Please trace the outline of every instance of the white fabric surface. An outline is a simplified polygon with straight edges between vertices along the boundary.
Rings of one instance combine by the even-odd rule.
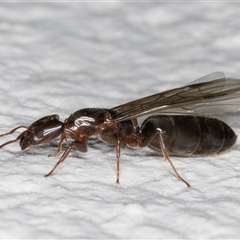
[[[188,83],[211,72],[222,71],[227,76],[240,78],[240,30],[240,4],[223,2],[213,3],[165,3],[148,2],[138,3],[116,2],[42,3],[0,3],[0,132],[3,133],[19,125],[28,125],[45,115],[58,113],[63,121],[71,113],[81,108],[90,107],[99,107],[110,108],[128,101]],[[115,184],[115,149],[93,139],[89,143],[88,153],[82,154],[74,149],[68,158],[56,171],[54,175],[46,179],[42,176],[50,170],[59,158],[47,158],[48,154],[54,152],[58,141],[34,149],[33,155],[28,151],[21,151],[19,145],[15,143],[0,150],[0,238],[166,238],[240,238],[240,220],[239,155],[240,149],[239,144],[229,153],[215,157],[197,158],[171,158],[181,175],[192,185],[190,189],[176,179],[168,163],[163,161],[162,157],[148,149],[132,150],[125,149],[121,151],[121,166],[120,185]],[[238,135],[240,134],[239,114],[232,114],[229,119],[231,125]],[[18,136],[16,135],[0,139],[1,143]]]

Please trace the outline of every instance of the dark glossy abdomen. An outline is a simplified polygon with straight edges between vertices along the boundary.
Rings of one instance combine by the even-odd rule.
[[[142,132],[143,136],[157,128],[162,134],[165,145],[170,155],[182,156],[201,155],[210,155],[219,154],[230,150],[234,145],[236,141],[237,137],[233,130],[225,123],[217,119],[199,116],[163,115],[158,115],[149,117],[145,120],[142,126]],[[152,149],[157,151],[161,151],[160,148],[159,137],[157,133],[152,140],[148,143],[148,147]]]

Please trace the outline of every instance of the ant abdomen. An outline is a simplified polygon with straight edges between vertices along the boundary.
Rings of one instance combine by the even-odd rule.
[[[141,132],[143,139],[143,145],[148,147],[156,151],[161,152],[158,133],[162,135],[164,144],[170,155],[183,157],[190,156],[202,156],[219,154],[231,150],[237,139],[235,132],[225,123],[218,119],[201,116],[183,115],[155,115],[147,118],[143,123]],[[152,134],[152,138],[148,135]]]

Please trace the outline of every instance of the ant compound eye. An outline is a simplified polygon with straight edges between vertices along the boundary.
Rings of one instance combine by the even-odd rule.
[[[43,137],[43,130],[40,130],[36,135],[36,136],[38,139],[42,139]]]

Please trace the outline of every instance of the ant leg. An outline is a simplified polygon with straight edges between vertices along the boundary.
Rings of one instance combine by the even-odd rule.
[[[6,133],[2,134],[0,134],[0,137],[6,136],[11,134],[15,132],[17,130],[21,128],[26,128],[26,129],[29,127],[25,126],[19,126]]]
[[[162,153],[165,159],[166,160],[168,161],[174,172],[176,176],[180,181],[184,182],[187,186],[187,187],[191,187],[189,183],[182,178],[177,171],[170,158],[166,147],[165,146],[162,135],[159,131],[160,148],[161,146]]]
[[[64,136],[62,133],[61,138],[61,139],[58,145],[58,148],[56,152],[48,155],[48,157],[54,157],[60,154],[62,150],[62,146],[64,139],[67,143],[67,139],[65,134]]]
[[[116,151],[117,165],[117,174],[116,183],[119,184],[120,170],[120,143],[121,143],[120,139],[117,140]]]
[[[51,171],[47,174],[44,176],[46,177],[50,176],[55,170],[67,157],[70,151],[75,144],[75,141],[71,143],[65,151],[59,160],[55,165]]]

